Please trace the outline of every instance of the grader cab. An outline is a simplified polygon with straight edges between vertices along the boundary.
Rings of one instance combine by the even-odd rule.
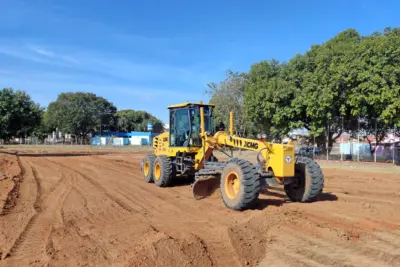
[[[267,142],[261,135],[259,139],[249,139],[236,136],[233,131],[233,112],[230,113],[230,123],[228,133],[222,128],[217,129],[213,124],[212,115],[214,105],[192,102],[169,106],[170,118],[170,127],[169,132],[164,132],[153,139],[153,152],[145,157],[142,162],[142,169],[145,182],[154,183],[159,187],[168,187],[177,176],[186,176],[194,178],[192,189],[195,200],[206,196],[214,189],[216,185],[220,187],[222,200],[227,207],[234,210],[242,210],[251,208],[258,198],[261,189],[272,184],[282,185],[289,199],[298,202],[307,202],[315,200],[323,190],[324,178],[321,169],[317,163],[308,157],[294,157],[294,147],[291,142],[284,144]],[[228,153],[228,149],[239,149],[250,150],[258,152],[254,164],[248,160],[235,157]],[[221,163],[214,155],[215,150],[225,154],[229,159]]]

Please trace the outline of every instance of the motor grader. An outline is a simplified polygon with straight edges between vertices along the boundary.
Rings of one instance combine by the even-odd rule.
[[[295,157],[292,140],[286,143],[276,143],[266,142],[266,135],[257,135],[258,139],[251,139],[239,137],[234,134],[233,113],[230,113],[229,133],[223,128],[214,128],[212,117],[214,105],[201,103],[194,103],[190,102],[169,106],[170,124],[170,130],[153,138],[152,143],[155,152],[148,155],[142,160],[141,167],[146,183],[154,183],[159,187],[167,187],[180,176],[192,177],[193,181],[191,185],[194,198],[199,199],[211,194],[219,185],[222,199],[226,207],[235,210],[242,210],[251,208],[258,198],[261,189],[273,185],[282,185],[289,199],[295,202],[307,202],[315,200],[323,191],[324,179],[321,169],[317,163],[308,157]],[[244,149],[258,152],[256,165],[245,159],[233,157],[232,149]],[[227,155],[228,160],[220,163],[214,154],[217,150]]]

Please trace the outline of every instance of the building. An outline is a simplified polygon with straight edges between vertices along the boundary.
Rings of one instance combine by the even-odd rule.
[[[91,140],[91,145],[95,146],[102,145],[124,146],[127,145],[151,145],[154,137],[158,135],[158,133],[144,132],[134,132],[136,131],[128,132],[119,132],[111,131],[109,132],[105,132],[100,135],[95,135]]]

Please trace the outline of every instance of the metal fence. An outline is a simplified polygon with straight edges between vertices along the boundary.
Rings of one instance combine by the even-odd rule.
[[[380,162],[400,164],[400,130],[395,127],[391,127],[378,120],[374,120],[367,122],[360,119],[348,120],[343,119],[336,122],[328,122],[326,126],[325,132],[317,136],[307,135],[299,137],[295,148],[297,154],[314,158],[320,160],[347,161],[372,162]]]

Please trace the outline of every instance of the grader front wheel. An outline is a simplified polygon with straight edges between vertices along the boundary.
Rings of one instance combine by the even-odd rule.
[[[295,174],[298,179],[296,182],[289,184],[284,187],[286,194],[291,201],[296,202],[309,202],[313,201],[322,193],[324,184],[324,177],[321,169],[319,165],[313,160],[309,158],[305,157],[297,157],[295,164]]]
[[[236,210],[243,210],[251,207],[258,198],[260,189],[259,175],[257,174],[255,166],[251,163],[245,160],[234,158],[232,158],[225,167],[221,176],[220,184],[221,194],[224,204],[229,208]]]

